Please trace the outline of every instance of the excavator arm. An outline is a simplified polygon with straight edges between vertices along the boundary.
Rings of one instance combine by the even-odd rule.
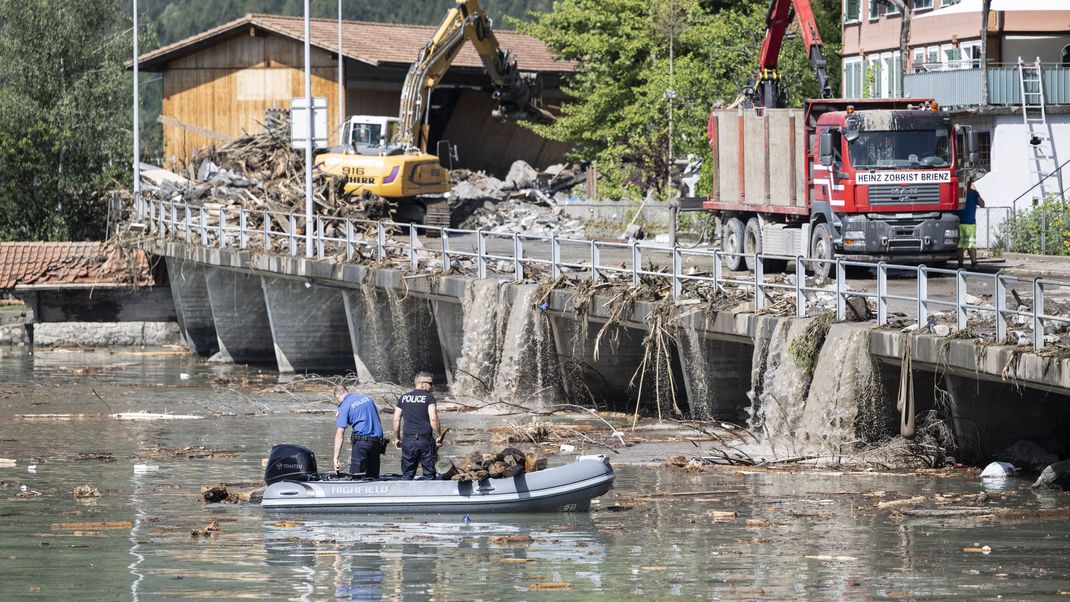
[[[511,121],[527,120],[545,123],[553,121],[553,116],[541,108],[541,84],[537,76],[520,73],[516,62],[508,51],[501,48],[492,30],[490,21],[476,0],[458,0],[420,53],[408,72],[403,87],[399,118],[399,130],[394,142],[406,148],[426,151],[429,135],[426,117],[429,110],[431,93],[441,81],[466,40],[470,41],[480,57],[493,86],[493,97],[499,104],[494,113],[495,117]]]
[[[799,19],[801,32],[809,60],[819,86],[821,98],[832,98],[833,94],[827,72],[827,63],[822,54],[822,42],[817,26],[810,0],[771,0],[766,20],[766,30],[759,57],[759,70],[757,79],[747,94],[754,105],[769,108],[780,108],[786,106],[786,91],[777,68],[781,48],[787,29],[796,15]]]

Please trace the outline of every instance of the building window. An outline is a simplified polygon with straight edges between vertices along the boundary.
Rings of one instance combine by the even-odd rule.
[[[929,9],[933,8],[933,0],[914,0],[913,4],[913,8],[915,11]]]
[[[911,67],[913,72],[917,73],[926,71],[925,64],[925,48],[917,48],[913,50],[912,63]]]
[[[843,92],[845,98],[859,98],[863,97],[863,76],[864,78],[863,61],[859,58],[855,57],[853,58],[845,58],[843,62]]]
[[[991,132],[976,132],[977,138],[977,149],[978,155],[977,168],[986,171],[991,171]]]
[[[869,19],[874,20],[878,19],[881,13],[882,3],[878,0],[869,0]]]
[[[959,3],[962,0],[941,0],[941,7],[945,7],[954,5]]]
[[[856,22],[860,20],[860,13],[862,0],[844,0],[844,23]]]

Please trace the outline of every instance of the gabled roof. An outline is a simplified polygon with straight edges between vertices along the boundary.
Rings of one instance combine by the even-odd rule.
[[[8,290],[16,287],[70,285],[137,285],[142,286],[155,284],[147,256],[142,250],[126,251],[107,243],[97,242],[11,242],[0,244],[0,290]]]
[[[342,21],[342,52],[345,57],[375,66],[406,66],[412,63],[437,28],[433,26],[410,25],[352,21]],[[253,27],[304,42],[304,19],[299,17],[259,14],[249,14],[241,18],[141,55],[140,68],[151,71],[163,70],[167,62],[212,45],[222,38]],[[546,46],[537,38],[510,31],[494,31],[502,47],[512,52],[522,71],[552,72],[561,73],[575,71],[576,62],[556,60]],[[310,19],[311,45],[333,53],[338,53],[338,21],[331,19]],[[456,67],[482,69],[482,63],[470,44],[465,44],[453,63]]]

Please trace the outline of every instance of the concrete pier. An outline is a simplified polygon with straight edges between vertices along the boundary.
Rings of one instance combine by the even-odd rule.
[[[345,371],[354,369],[354,363],[349,352],[351,348],[345,310],[341,291],[335,288],[314,286],[306,281],[279,278],[263,277],[262,282],[264,300],[270,325],[276,361],[281,372],[295,372],[313,370]]]
[[[275,363],[276,357],[269,319],[259,276],[227,269],[209,268],[205,270],[205,279],[210,299],[219,352],[219,360],[243,363]]]
[[[176,311],[179,328],[183,338],[190,351],[198,355],[209,357],[219,350],[212,310],[205,279],[205,268],[202,264],[166,257],[166,264],[170,281],[170,287]]]

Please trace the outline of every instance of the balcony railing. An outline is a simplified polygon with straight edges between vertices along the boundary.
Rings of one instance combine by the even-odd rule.
[[[934,71],[904,75],[904,97],[933,98],[943,106],[951,107],[977,106],[982,104],[982,69],[966,69],[962,70]],[[989,105],[1021,105],[1021,99],[1018,67],[999,66],[988,68]],[[1042,66],[1046,104],[1070,104],[1070,67],[1054,66]]]

